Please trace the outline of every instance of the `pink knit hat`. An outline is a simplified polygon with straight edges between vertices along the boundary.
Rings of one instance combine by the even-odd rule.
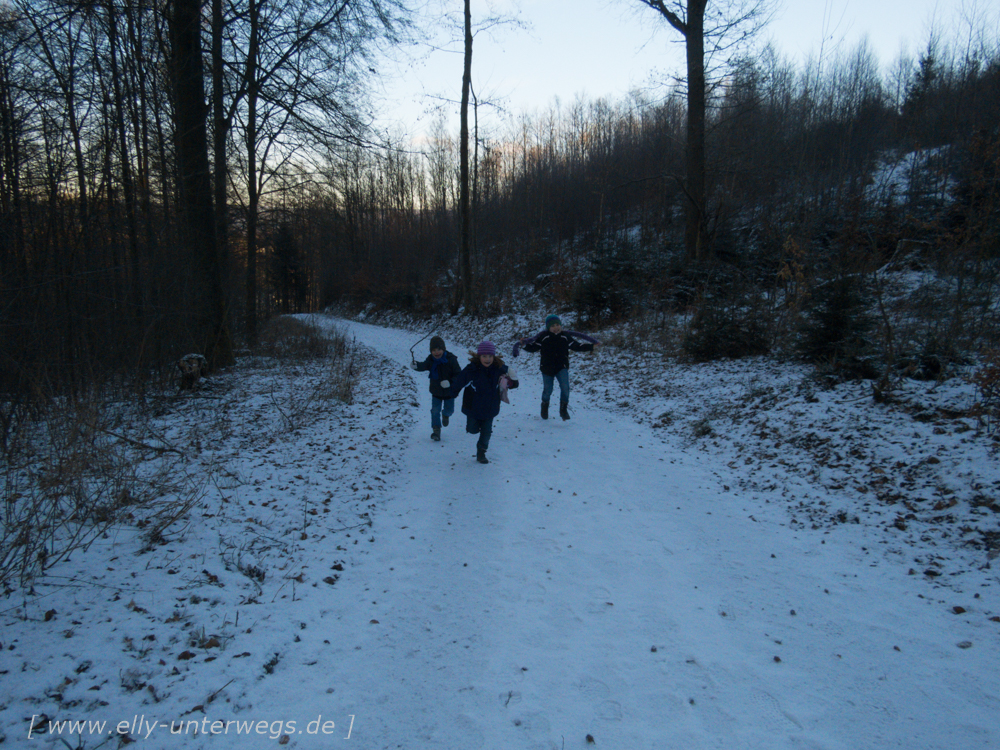
[[[487,355],[496,356],[496,346],[491,341],[485,340],[477,346],[477,355]]]

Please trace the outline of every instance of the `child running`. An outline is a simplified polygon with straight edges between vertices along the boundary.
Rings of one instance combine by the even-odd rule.
[[[454,398],[461,389],[465,388],[462,405],[462,412],[467,418],[466,431],[471,434],[478,434],[477,451],[477,461],[482,464],[489,463],[486,454],[492,433],[493,420],[499,413],[503,388],[510,389],[518,387],[518,383],[515,373],[496,354],[496,347],[492,342],[485,340],[478,345],[475,355],[470,358],[470,363],[451,381],[451,394]],[[506,377],[506,382],[500,382]]]
[[[432,430],[431,439],[437,441],[441,440],[441,426],[448,426],[450,416],[454,413],[455,401],[450,389],[452,379],[461,373],[461,367],[456,356],[446,350],[442,337],[435,336],[430,339],[430,354],[423,362],[412,361],[410,367],[417,371],[429,371],[429,389],[432,396],[431,415]]]
[[[554,387],[554,383],[558,381],[560,389],[560,400],[559,415],[564,420],[570,419],[568,408],[570,388],[569,381],[569,351],[590,352],[600,347],[600,343],[579,343],[567,332],[562,330],[561,321],[557,315],[551,314],[545,318],[545,331],[534,337],[519,340],[520,346],[527,352],[541,352],[540,365],[543,381],[543,390],[541,400],[541,419],[548,419],[549,403]]]

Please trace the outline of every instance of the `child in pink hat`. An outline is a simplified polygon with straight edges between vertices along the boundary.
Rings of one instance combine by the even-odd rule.
[[[477,451],[477,462],[484,464],[489,463],[486,454],[492,433],[492,424],[500,409],[502,378],[506,378],[506,389],[512,389],[519,386],[514,371],[504,363],[498,355],[496,347],[491,341],[485,340],[478,345],[475,355],[470,358],[470,362],[457,377],[451,381],[451,392],[454,397],[465,387],[462,403],[462,412],[467,418],[466,431],[471,434],[478,434]]]

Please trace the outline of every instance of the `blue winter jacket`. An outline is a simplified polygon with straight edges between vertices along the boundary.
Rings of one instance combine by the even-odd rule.
[[[416,371],[430,371],[430,381],[429,390],[432,395],[441,399],[449,399],[454,397],[447,388],[441,387],[441,381],[449,381],[461,372],[461,367],[456,355],[446,351],[443,357],[444,361],[436,362],[431,354],[422,362],[417,362]]]
[[[452,397],[456,396],[467,385],[462,404],[461,412],[478,420],[486,420],[494,417],[499,413],[501,401],[499,390],[500,376],[507,373],[508,369],[507,365],[498,365],[496,361],[488,368],[483,367],[478,359],[466,366],[458,376],[451,381]],[[511,380],[507,389],[518,388],[518,381]]]

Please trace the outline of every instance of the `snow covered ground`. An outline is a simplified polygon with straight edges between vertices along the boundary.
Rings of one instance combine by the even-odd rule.
[[[896,404],[875,408],[859,385],[817,390],[803,369],[763,361],[684,367],[609,346],[593,356],[575,356],[572,420],[540,420],[537,354],[515,359],[522,383],[495,422],[489,466],[478,465],[460,414],[432,443],[426,375],[407,370],[411,346],[425,333],[319,318],[347,328],[359,345],[362,380],[352,405],[289,408],[290,394],[308,392],[317,372],[244,378],[238,370],[218,378],[211,399],[185,398],[163,417],[166,441],[202,432],[189,470],[213,477],[196,512],[149,549],[137,528],[98,542],[0,606],[0,730],[8,747],[117,747],[126,735],[140,747],[475,748],[867,749],[997,748],[1000,744],[1000,581],[995,564],[1000,487],[995,451],[962,414],[971,395],[963,383],[908,384]],[[450,350],[460,353],[486,335],[504,347],[539,323],[511,318],[481,332],[443,331]]]

